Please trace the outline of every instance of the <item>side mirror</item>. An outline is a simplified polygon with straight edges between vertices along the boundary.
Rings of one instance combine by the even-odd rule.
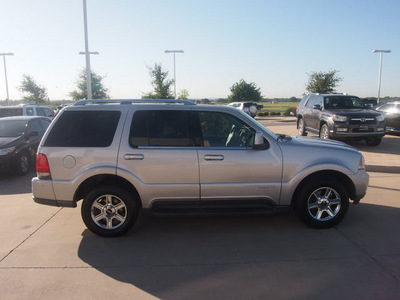
[[[373,105],[372,107],[372,104],[365,104],[366,108],[368,109],[372,109]]]
[[[319,105],[314,105],[313,108],[316,109],[321,110],[321,106]]]
[[[264,137],[262,132],[261,131],[257,131],[255,135],[254,144],[253,149],[258,150],[265,150],[269,148],[269,143]]]

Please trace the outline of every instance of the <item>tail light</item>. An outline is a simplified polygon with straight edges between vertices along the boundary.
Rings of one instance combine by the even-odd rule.
[[[40,180],[41,179],[51,180],[51,175],[49,166],[47,158],[45,154],[38,153],[37,155],[36,164],[37,176]]]

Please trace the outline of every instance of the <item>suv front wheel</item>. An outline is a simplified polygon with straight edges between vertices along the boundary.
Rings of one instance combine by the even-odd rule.
[[[126,190],[116,186],[103,186],[94,189],[84,198],[81,210],[82,217],[85,224],[92,232],[100,236],[111,237],[122,235],[132,228],[137,218],[138,212],[138,205],[136,199],[129,193]]]
[[[295,206],[298,214],[306,223],[315,228],[329,228],[339,223],[343,218],[347,212],[349,205],[349,197],[343,185],[338,181],[334,179],[322,179],[312,180],[308,181],[302,189],[296,201]]]
[[[366,140],[366,144],[369,146],[378,146],[381,142],[382,138],[380,137],[378,138],[367,138]]]

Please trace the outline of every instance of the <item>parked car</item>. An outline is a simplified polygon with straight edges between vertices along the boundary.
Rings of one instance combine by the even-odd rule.
[[[384,116],[386,123],[386,131],[387,133],[400,134],[400,101],[390,101],[376,108],[376,111],[378,111],[384,114]]]
[[[366,107],[375,107],[378,103],[377,104],[377,99],[371,98],[364,98],[360,99],[362,100]]]
[[[349,206],[349,198],[357,203],[365,196],[369,180],[362,154],[352,147],[341,142],[276,135],[241,110],[226,106],[208,106],[182,100],[91,100],[79,101],[73,106],[64,108],[56,117],[45,134],[38,149],[37,166],[37,176],[31,180],[34,202],[55,206],[76,207],[78,201],[83,200],[81,212],[84,223],[94,233],[103,236],[116,236],[126,233],[134,224],[140,209],[149,209],[158,213],[189,212],[205,213],[210,212],[262,212],[293,207],[302,219],[313,227],[324,228],[336,225],[344,218]]]
[[[40,141],[51,121],[45,117],[39,117],[23,116],[21,117],[8,117],[0,118],[0,172],[13,172],[19,175],[24,175],[29,171],[29,167],[36,162],[36,152]]]
[[[0,106],[0,118],[4,117],[15,116],[42,116],[46,117],[50,119],[54,118],[54,112],[50,109],[47,107],[38,105],[20,104],[22,105],[12,106]]]
[[[297,126],[299,135],[305,136],[309,133],[318,134],[320,138],[326,139],[349,140],[365,140],[368,146],[376,146],[380,144],[383,136],[385,135],[385,122],[383,114],[368,108],[364,104],[361,99],[355,96],[344,94],[320,94],[309,94],[303,97],[296,112],[297,118]]]
[[[250,102],[233,102],[227,105],[243,111],[253,117],[254,117],[257,115],[259,108],[260,110],[263,106],[256,103]]]

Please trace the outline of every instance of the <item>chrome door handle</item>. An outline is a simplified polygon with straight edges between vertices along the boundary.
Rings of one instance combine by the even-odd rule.
[[[204,158],[205,160],[210,161],[220,161],[224,160],[224,156],[222,155],[205,155]]]
[[[124,157],[125,160],[142,160],[144,159],[144,155],[142,154],[125,154]]]

